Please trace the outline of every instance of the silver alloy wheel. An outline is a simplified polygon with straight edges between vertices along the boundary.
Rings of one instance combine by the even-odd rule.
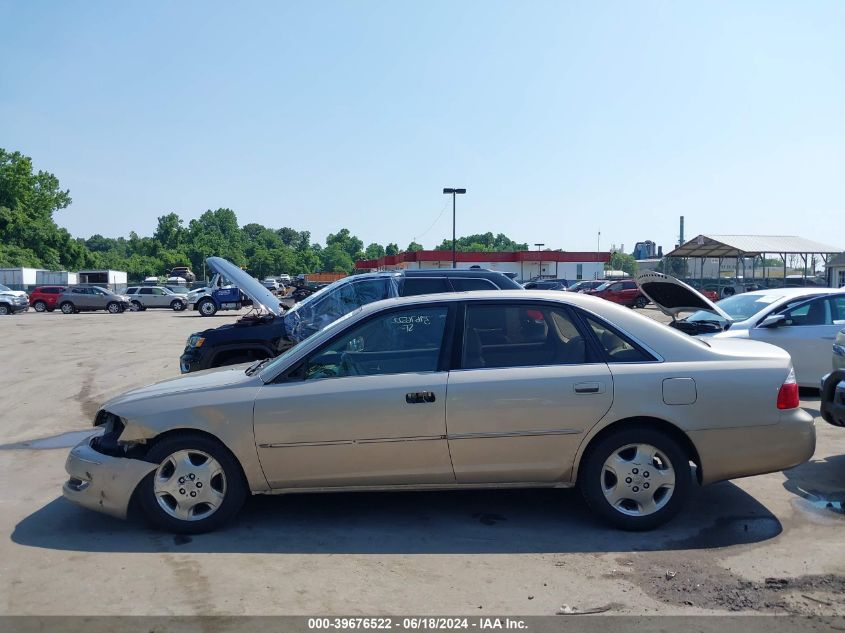
[[[206,519],[219,509],[225,499],[226,491],[226,477],[222,466],[210,455],[202,451],[189,449],[176,451],[163,460],[154,474],[154,494],[160,507],[170,516],[183,521],[195,521]]]
[[[45,312],[47,308],[46,304],[42,301],[37,301],[33,306],[36,312]]]
[[[115,302],[112,302],[107,305],[107,309],[110,313],[115,314],[119,313],[120,309],[120,305]]]
[[[204,315],[208,316],[212,316],[215,312],[215,307],[213,301],[204,301],[200,306],[200,310]]]
[[[184,309],[184,305],[182,301],[178,300],[174,300],[171,305],[171,308],[175,311],[180,311]]]
[[[3,305],[0,305],[0,315],[5,315],[9,314],[9,310],[7,306]]]
[[[672,464],[666,455],[650,444],[628,444],[617,449],[606,459],[601,471],[601,488],[608,503],[616,510],[628,516],[648,516],[658,511],[668,503],[672,496],[675,484],[675,472]]]
[[[64,314],[71,314],[74,312],[74,308],[73,304],[69,303],[65,303],[60,306],[61,310]]]

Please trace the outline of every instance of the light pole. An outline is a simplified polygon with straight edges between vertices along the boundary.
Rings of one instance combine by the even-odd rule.
[[[542,278],[543,277],[542,272],[542,260],[541,258],[538,262],[538,278]],[[534,244],[537,248],[539,254],[541,247],[545,245],[544,243],[534,243]]]
[[[597,237],[597,263],[600,262],[600,242],[601,232],[599,229]],[[598,277],[598,273],[596,273],[596,280]]]
[[[466,188],[443,188],[443,194],[451,194],[453,199],[453,227],[452,250],[452,269],[456,268],[456,194],[466,194]]]

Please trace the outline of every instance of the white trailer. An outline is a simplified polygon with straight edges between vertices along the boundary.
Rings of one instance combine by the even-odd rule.
[[[16,290],[25,290],[27,286],[32,286],[37,283],[36,278],[40,269],[21,267],[15,268],[4,268],[0,269],[0,284],[2,284]]]
[[[79,282],[77,273],[65,271],[55,271],[39,270],[36,274],[36,285],[41,286],[66,286],[75,285]]]

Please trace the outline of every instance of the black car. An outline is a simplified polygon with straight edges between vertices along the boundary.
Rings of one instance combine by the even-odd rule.
[[[479,269],[463,270],[424,270],[380,272],[349,276],[318,290],[283,314],[275,304],[268,314],[247,315],[235,323],[205,330],[191,335],[180,359],[180,368],[183,373],[258,360],[276,356],[344,315],[365,304],[390,297],[465,291],[508,289],[521,289],[520,285],[502,273]],[[237,283],[244,293],[251,294],[252,285],[247,278]],[[253,301],[260,304],[262,286],[255,280]]]
[[[547,290],[567,290],[572,282],[565,279],[536,279],[525,283],[523,287],[526,289]]]

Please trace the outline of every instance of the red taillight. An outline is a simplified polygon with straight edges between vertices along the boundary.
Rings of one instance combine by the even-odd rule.
[[[794,370],[795,369],[791,368],[789,374],[779,390],[777,398],[777,408],[782,410],[787,409],[793,409],[799,407],[800,402],[799,397],[799,390]]]

